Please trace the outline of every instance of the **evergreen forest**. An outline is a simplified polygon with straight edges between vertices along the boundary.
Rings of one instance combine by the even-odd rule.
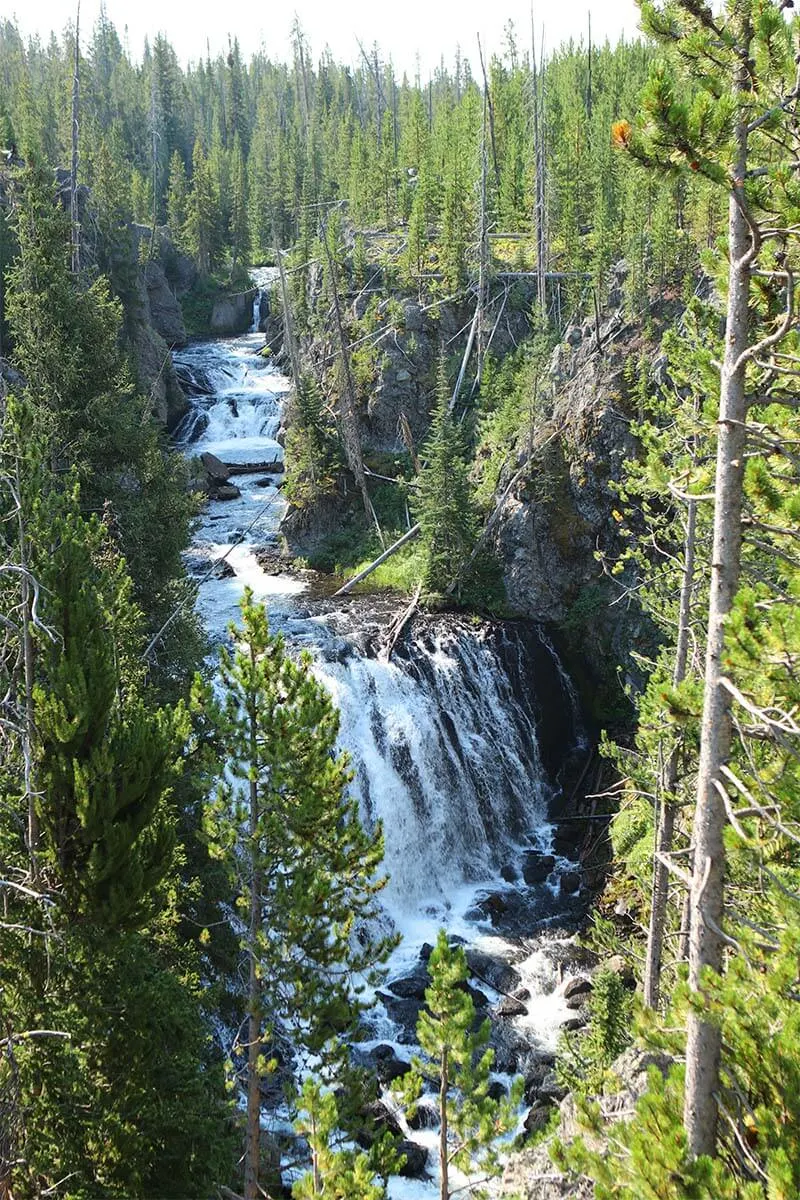
[[[800,23],[791,0],[641,0],[637,39],[547,46],[543,30],[506,29],[502,52],[455,50],[429,78],[396,71],[390,47],[356,45],[351,65],[336,62],[294,18],[290,62],[243,53],[233,32],[224,50],[189,64],[162,33],[132,53],[107,15],[41,40],[0,19],[0,1200],[448,1199],[462,1195],[543,1200],[794,1200],[800,1196],[800,394],[800,337],[795,270],[800,268]]]

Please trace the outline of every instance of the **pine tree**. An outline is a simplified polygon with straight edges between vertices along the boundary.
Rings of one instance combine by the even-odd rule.
[[[304,1084],[298,1100],[301,1115],[295,1124],[296,1131],[307,1140],[312,1160],[311,1169],[292,1186],[293,1200],[311,1200],[316,1196],[324,1195],[334,1200],[386,1200],[386,1181],[377,1175],[370,1154],[351,1149],[336,1149],[336,1139],[340,1135],[337,1103],[334,1093],[323,1089],[317,1081],[309,1078]]]
[[[359,1016],[358,983],[386,956],[390,942],[372,939],[365,929],[384,881],[376,876],[383,852],[380,828],[367,834],[346,791],[350,776],[346,757],[334,753],[339,718],[325,690],[313,679],[307,654],[296,663],[286,651],[282,637],[270,635],[265,610],[246,592],[242,602],[242,627],[234,630],[234,650],[221,652],[221,680],[225,690],[220,747],[237,786],[225,784],[208,812],[207,829],[219,852],[241,866],[242,905],[248,916],[248,932],[243,942],[249,963],[247,1096],[248,1106],[244,1196],[250,1200],[258,1196],[260,1145],[260,1086],[270,1048],[289,1029],[299,1054],[315,1056],[317,1074],[324,1083],[342,1060],[341,1038]]]
[[[451,412],[443,362],[439,363],[437,399],[429,436],[422,454],[424,465],[419,475],[415,504],[416,514],[422,528],[422,541],[425,559],[423,585],[430,591],[443,592],[458,579],[474,542],[476,521],[462,444],[461,428],[457,425]]]
[[[427,1058],[414,1058],[411,1075],[402,1083],[406,1100],[416,1100],[426,1078],[438,1084],[440,1200],[448,1200],[455,1194],[485,1195],[481,1185],[500,1171],[497,1141],[514,1127],[524,1082],[518,1078],[506,1099],[493,1099],[488,1095],[494,1052],[489,1046],[490,1026],[488,1019],[477,1025],[474,1003],[465,986],[468,974],[465,952],[461,946],[450,947],[445,930],[441,930],[427,966],[431,980],[417,1026],[417,1038]],[[453,1169],[467,1177],[468,1183],[453,1182]]]

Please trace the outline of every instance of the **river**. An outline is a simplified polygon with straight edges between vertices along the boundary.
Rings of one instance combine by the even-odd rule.
[[[213,644],[224,639],[246,585],[266,604],[272,628],[281,630],[292,647],[311,649],[315,673],[325,683],[341,713],[340,745],[353,756],[354,787],[366,825],[383,820],[389,884],[383,896],[386,912],[403,939],[390,964],[389,981],[373,1013],[369,1039],[359,1048],[366,1060],[381,1045],[406,1062],[413,1048],[407,1001],[393,993],[391,982],[412,980],[422,969],[420,952],[442,926],[466,941],[476,968],[473,980],[492,1007],[501,1000],[502,979],[485,963],[506,965],[519,994],[528,993],[515,1016],[495,1022],[501,1083],[511,1070],[524,1072],[536,1055],[552,1055],[560,1026],[570,1016],[561,985],[561,927],[577,916],[581,902],[562,886],[576,864],[552,852],[551,808],[559,799],[559,762],[582,744],[576,696],[544,631],[524,622],[477,622],[453,616],[416,621],[390,663],[375,655],[373,645],[388,605],[384,597],[318,601],[309,596],[304,580],[262,569],[258,552],[279,548],[279,525],[286,506],[274,477],[261,473],[234,477],[240,498],[208,502],[195,533],[190,566],[200,578],[197,607]],[[259,463],[283,455],[276,438],[290,381],[260,354],[265,337],[255,329],[237,338],[196,342],[174,354],[176,369],[190,396],[191,410],[175,435],[185,454],[209,452],[229,463]],[[429,1149],[427,1179],[392,1179],[392,1200],[419,1200],[436,1195],[434,1130],[408,1131],[401,1117],[404,1132]],[[271,272],[253,273],[258,286],[269,286]]]

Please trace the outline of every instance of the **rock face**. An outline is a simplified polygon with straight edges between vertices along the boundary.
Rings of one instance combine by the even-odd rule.
[[[184,345],[187,339],[186,331],[181,307],[174,293],[170,288],[160,263],[150,259],[145,265],[143,271],[143,278],[147,294],[151,325],[157,334],[171,347]]]
[[[219,336],[226,336],[238,334],[244,332],[250,328],[253,317],[253,304],[258,293],[256,288],[237,294],[221,296],[215,300],[212,310],[209,324],[212,333]]]

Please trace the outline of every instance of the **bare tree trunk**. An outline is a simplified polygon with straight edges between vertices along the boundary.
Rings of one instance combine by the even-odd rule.
[[[74,63],[72,90],[71,127],[71,168],[70,191],[71,249],[71,270],[74,275],[78,275],[80,268],[80,230],[78,200],[78,182],[77,178],[79,155],[78,149],[79,129],[79,75],[80,55],[79,44],[80,22],[80,0],[78,0],[76,15]]]
[[[377,522],[367,489],[357,423],[355,391],[349,361],[349,354],[343,327],[335,266],[328,241],[326,225],[323,221],[321,228],[321,238],[326,255],[331,283],[335,324],[340,353],[340,369],[342,381],[341,411],[342,415],[342,433],[346,458],[361,494],[367,519]]]
[[[533,123],[535,166],[535,191],[534,218],[536,242],[536,253],[537,303],[541,319],[545,321],[547,314],[546,283],[547,259],[545,198],[545,162],[542,72],[537,68],[535,34],[532,24],[532,78],[533,104]]]
[[[644,979],[644,1004],[653,1009],[658,1008],[664,936],[668,896],[669,873],[662,856],[671,853],[677,808],[670,800],[677,782],[679,742],[676,738],[665,765],[659,787],[661,808],[657,827],[653,868],[652,896]],[[685,679],[688,655],[690,610],[694,579],[696,513],[697,501],[688,501],[684,563],[681,590],[673,683],[677,686]]]
[[[746,433],[745,352],[748,347],[748,311],[751,260],[756,248],[750,246],[749,228],[745,215],[744,181],[746,172],[748,135],[745,119],[740,114],[735,132],[737,149],[733,185],[729,200],[728,252],[729,256],[728,299],[720,393],[713,538],[704,693],[696,806],[693,829],[694,858],[690,910],[689,984],[693,992],[702,992],[702,976],[705,971],[722,971],[725,856],[723,837],[726,820],[720,768],[728,761],[731,741],[730,696],[722,684],[726,620],[733,606],[740,576],[741,520]],[[715,1153],[721,1040],[719,1028],[690,1009],[687,1024],[686,1075],[683,1120],[692,1156]],[[736,88],[742,93],[748,88],[747,67],[741,66]]]
[[[258,830],[259,822],[257,781],[251,779],[249,786],[250,884],[248,1023],[247,1112],[244,1181],[244,1200],[260,1200],[259,1180],[261,1147],[261,1079],[258,1066],[261,1049],[261,999],[257,968],[258,946],[262,925],[262,887],[261,852],[258,843]],[[250,762],[254,763],[258,761],[257,729],[257,714],[254,700],[249,705]],[[256,667],[254,649],[250,645],[251,667],[254,675]]]
[[[439,1099],[440,1105],[439,1162],[440,1172],[440,1200],[449,1200],[450,1195],[449,1186],[448,1139],[447,1105],[448,1077],[448,1049],[446,1045],[442,1049]]]
[[[24,787],[28,810],[26,838],[31,878],[36,881],[38,877],[37,851],[39,840],[39,823],[36,808],[33,763],[33,748],[35,731],[33,698],[35,651],[32,633],[34,589],[31,580],[28,556],[28,541],[22,505],[22,479],[18,458],[15,467],[14,492],[14,503],[16,508],[20,574],[21,626],[21,646],[23,669],[24,711],[21,715],[23,734]]]
[[[289,354],[295,390],[300,387],[300,367],[297,346],[295,339],[292,313],[282,253],[278,240],[275,224],[273,218],[273,240],[280,284],[284,329],[285,341]]]

